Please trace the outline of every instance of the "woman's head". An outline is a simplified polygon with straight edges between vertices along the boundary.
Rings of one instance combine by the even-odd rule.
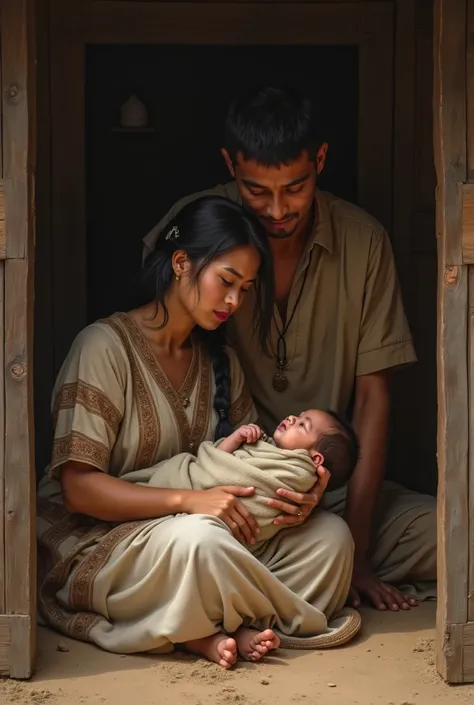
[[[250,288],[256,287],[256,325],[261,343],[265,347],[269,331],[273,307],[273,263],[265,232],[257,219],[238,204],[217,196],[206,196],[193,201],[181,210],[160,235],[155,249],[146,260],[145,279],[147,297],[156,301],[158,312],[162,311],[162,326],[166,326],[169,316],[169,304],[173,299],[173,311],[178,303],[181,314],[189,316],[193,323],[205,330],[215,330],[235,312]]]

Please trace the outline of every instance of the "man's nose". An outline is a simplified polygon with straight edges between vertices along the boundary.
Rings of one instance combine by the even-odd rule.
[[[282,201],[280,197],[275,197],[272,201],[268,208],[268,214],[273,220],[277,221],[282,220],[285,216],[287,212],[285,205]]]

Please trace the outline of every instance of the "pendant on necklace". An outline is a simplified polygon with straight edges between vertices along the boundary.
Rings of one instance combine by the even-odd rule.
[[[288,386],[288,379],[280,369],[275,375],[273,379],[273,387],[277,392],[281,393],[285,392]]]
[[[187,396],[185,396],[182,401],[184,409],[185,408],[187,408],[189,406],[190,402],[189,397]]]

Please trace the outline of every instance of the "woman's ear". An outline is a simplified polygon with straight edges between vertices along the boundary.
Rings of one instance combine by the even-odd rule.
[[[176,276],[180,277],[189,272],[191,267],[191,264],[185,252],[179,250],[174,252],[172,258],[172,264],[173,270]]]

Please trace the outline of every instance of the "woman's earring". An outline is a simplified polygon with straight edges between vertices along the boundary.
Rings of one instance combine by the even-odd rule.
[[[181,277],[178,275],[175,276],[176,281],[180,281]]]

